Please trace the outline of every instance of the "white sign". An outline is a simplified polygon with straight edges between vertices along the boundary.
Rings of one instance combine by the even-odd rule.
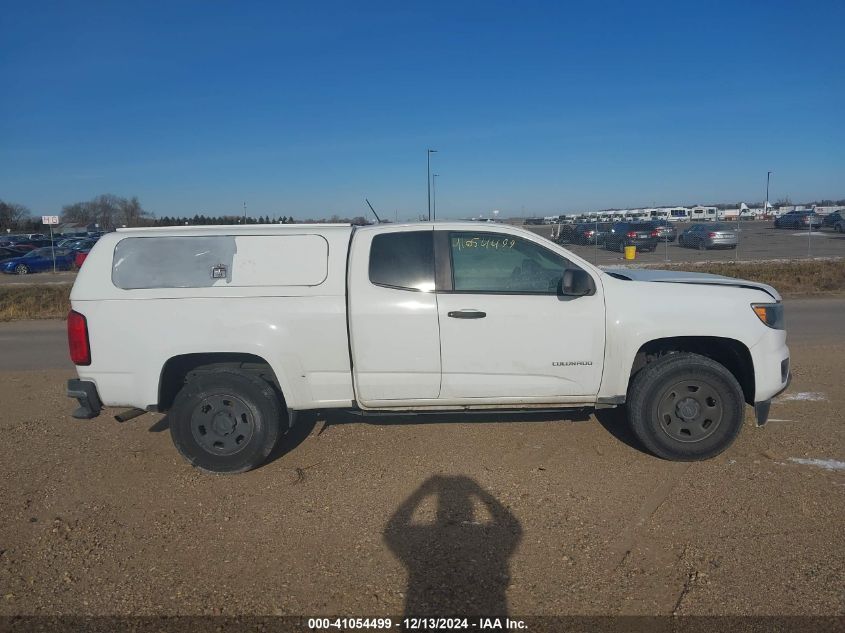
[[[42,224],[47,225],[59,225],[59,216],[42,216]]]

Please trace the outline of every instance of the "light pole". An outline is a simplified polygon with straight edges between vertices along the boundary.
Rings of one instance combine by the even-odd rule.
[[[764,212],[764,216],[769,214],[769,189],[770,177],[773,172],[771,171],[767,171],[767,179],[766,194],[766,198]]]
[[[436,220],[436,179],[440,174],[432,174],[432,220]]]
[[[430,222],[432,218],[431,197],[431,175],[430,164],[431,154],[438,151],[434,149],[427,149],[427,183],[428,205],[428,219]]]

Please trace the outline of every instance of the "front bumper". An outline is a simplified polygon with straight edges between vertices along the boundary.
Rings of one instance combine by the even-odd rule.
[[[102,409],[102,403],[97,392],[96,386],[93,382],[76,379],[69,379],[67,387],[67,393],[68,397],[75,398],[78,402],[79,406],[72,414],[73,417],[79,419],[91,419],[98,416]]]
[[[763,426],[767,423],[772,399],[787,389],[791,383],[792,375],[789,371],[784,385],[780,390],[769,399],[759,402],[755,402],[754,407],[755,412],[756,424],[759,427]]]

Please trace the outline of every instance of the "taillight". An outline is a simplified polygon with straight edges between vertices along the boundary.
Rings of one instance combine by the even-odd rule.
[[[707,234],[709,238],[715,238],[717,233],[711,232]]]
[[[632,231],[628,231],[626,235],[630,238],[635,238],[636,236],[636,232]]]
[[[71,361],[76,365],[81,365],[86,366],[91,364],[91,357],[87,326],[87,322],[85,316],[75,311],[71,310],[68,315],[67,322],[68,342]]]
[[[588,237],[592,236],[594,233],[594,231],[590,230],[592,231],[587,231],[585,232],[585,236]]]
[[[659,232],[656,230],[655,230],[650,233],[651,238],[652,237],[659,237]]]

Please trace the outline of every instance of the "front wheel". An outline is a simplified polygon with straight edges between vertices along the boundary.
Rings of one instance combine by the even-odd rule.
[[[283,413],[282,403],[271,385],[257,376],[231,369],[218,369],[195,374],[177,395],[168,415],[172,440],[182,456],[193,465],[203,470],[216,473],[239,473],[255,468],[264,462],[275,446],[280,436]]]
[[[734,376],[722,365],[706,357],[691,353],[675,353],[663,357],[649,364],[637,373],[630,385],[627,401],[628,420],[633,432],[647,449],[661,458],[676,461],[696,461],[710,458],[721,453],[731,445],[741,430],[744,417],[744,401],[742,389]]]
[[[15,273],[19,275],[23,275],[28,274],[29,270],[28,268],[29,267],[24,264],[18,264],[15,268]]]

